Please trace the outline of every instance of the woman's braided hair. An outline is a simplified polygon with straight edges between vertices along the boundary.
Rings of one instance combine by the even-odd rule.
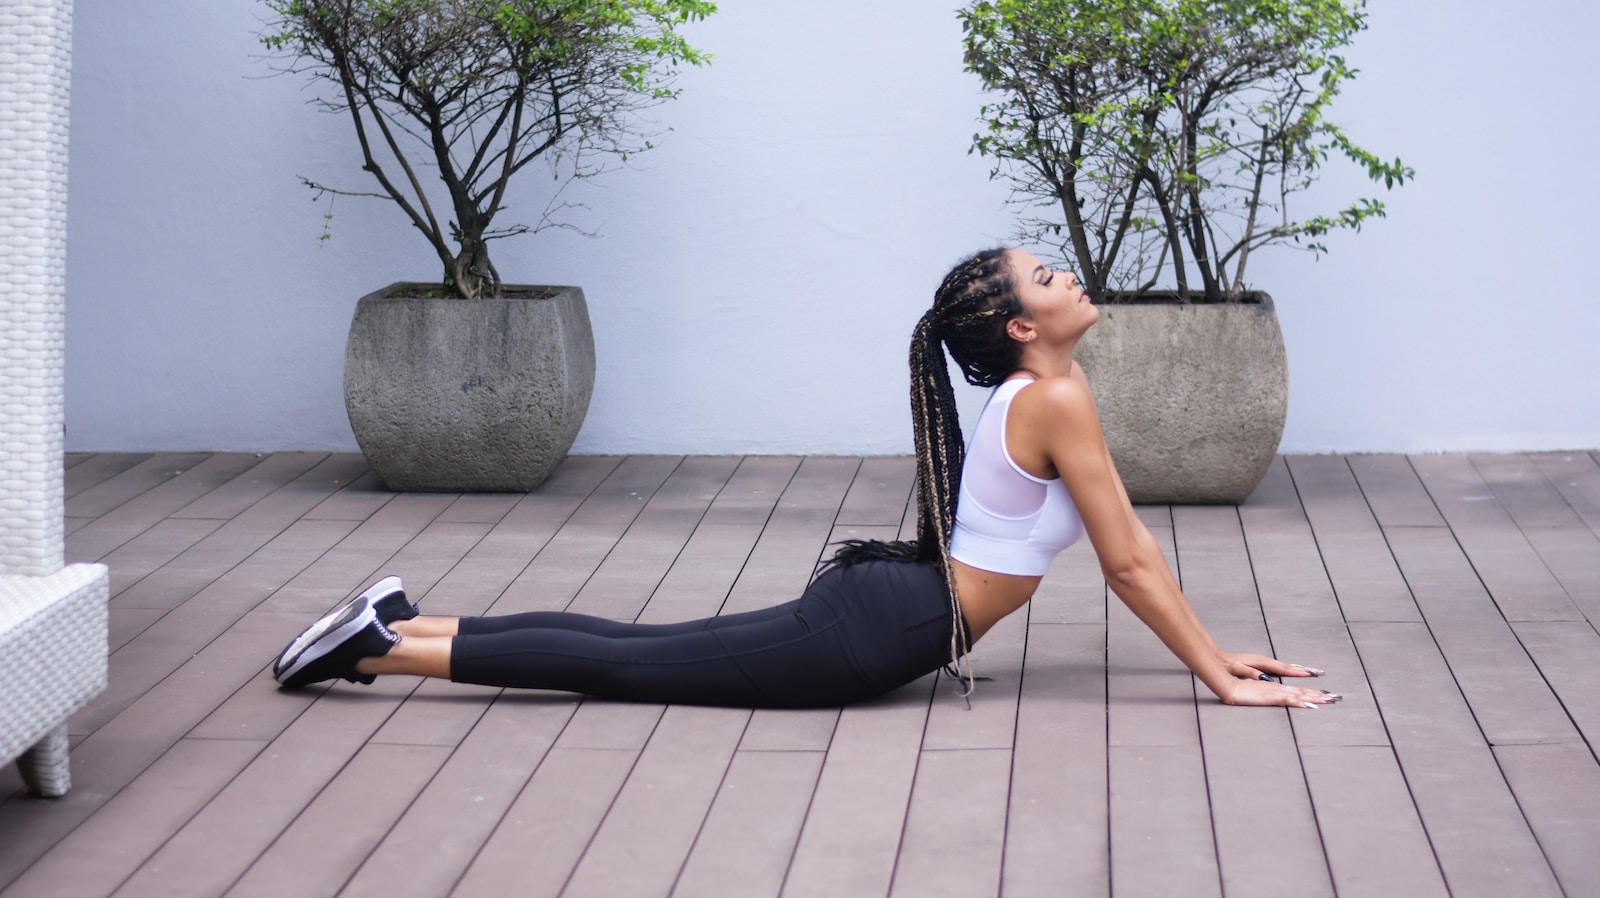
[[[970,644],[949,557],[949,545],[955,519],[965,448],[953,391],[942,347],[947,348],[968,382],[981,387],[996,387],[1019,367],[1021,346],[1005,332],[1009,319],[1022,313],[1006,248],[982,250],[953,268],[936,291],[933,305],[917,323],[910,348],[911,398],[917,468],[918,537],[914,542],[846,541],[823,567],[844,566],[870,559],[915,560],[937,564],[944,574],[950,596],[953,620],[951,654],[958,671]],[[961,676],[964,697],[972,691],[971,667]]]

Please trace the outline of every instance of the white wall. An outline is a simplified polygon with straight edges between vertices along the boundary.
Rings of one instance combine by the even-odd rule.
[[[1335,105],[1336,118],[1365,146],[1388,157],[1398,155],[1417,170],[1417,181],[1385,196],[1389,218],[1333,241],[1333,252],[1319,261],[1295,252],[1277,252],[1254,274],[1278,301],[1291,364],[1291,406],[1284,450],[1426,451],[1560,449],[1600,446],[1600,307],[1594,294],[1595,209],[1600,207],[1600,181],[1583,172],[1600,140],[1600,54],[1593,49],[1600,8],[1583,0],[1555,0],[1518,6],[1485,0],[1375,0],[1366,31],[1348,58],[1362,72]],[[1345,165],[1336,187],[1356,196],[1371,183]]]
[[[577,452],[896,453],[910,450],[905,353],[909,331],[950,262],[1011,233],[1003,189],[966,150],[978,102],[975,82],[962,72],[954,5],[902,0],[763,3],[723,0],[721,12],[691,32],[716,64],[682,77],[683,97],[653,113],[670,131],[632,168],[575,189],[601,239],[554,232],[497,243],[496,264],[510,280],[582,284],[590,302],[601,369]],[[302,80],[267,76],[254,38],[263,10],[248,0],[77,0],[69,215],[68,444],[69,450],[354,449],[340,396],[343,341],[356,298],[388,281],[437,277],[431,250],[386,202],[340,198],[327,244],[318,246],[323,214],[296,174],[365,189],[347,121],[306,107]],[[1600,11],[1578,0],[1549,0],[1535,16],[1487,2],[1375,2],[1369,31],[1350,55],[1363,72],[1335,109],[1360,143],[1417,168],[1417,182],[1385,197],[1391,213],[1359,236],[1337,235],[1323,260],[1286,250],[1258,255],[1253,279],[1277,298],[1291,358],[1291,406],[1284,451],[1502,450],[1600,447],[1600,319],[1582,266],[1600,188],[1585,168],[1599,137],[1600,59],[1585,43],[1600,24]],[[504,216],[537,215],[544,181],[535,173]],[[1324,182],[1336,199],[1367,189],[1361,175],[1344,169]]]

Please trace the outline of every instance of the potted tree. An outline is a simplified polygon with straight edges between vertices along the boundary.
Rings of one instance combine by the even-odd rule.
[[[443,268],[440,284],[395,283],[360,299],[347,344],[345,391],[352,429],[373,470],[393,489],[524,491],[536,487],[567,454],[586,413],[594,376],[593,341],[581,288],[516,286],[504,283],[488,252],[492,240],[570,224],[559,219],[563,205],[553,198],[536,221],[502,225],[509,182],[536,160],[549,161],[561,186],[594,175],[650,145],[637,113],[678,93],[671,85],[679,67],[708,61],[680,35],[680,27],[716,11],[705,0],[263,0],[275,16],[261,37],[285,71],[306,74],[325,88],[314,102],[351,120],[365,169],[377,189],[356,190],[302,178],[319,195],[352,194],[390,199],[425,237]]]
[[[971,149],[996,161],[990,176],[1008,181],[1023,214],[1018,237],[1058,253],[1102,306],[1102,320],[1080,344],[1078,358],[1093,378],[1111,450],[1135,502],[1238,502],[1264,477],[1281,438],[1287,403],[1287,364],[1271,297],[1250,289],[1245,270],[1254,249],[1288,243],[1320,254],[1327,234],[1385,215],[1381,201],[1362,198],[1336,212],[1294,220],[1287,209],[1292,196],[1310,187],[1329,158],[1342,155],[1389,189],[1414,176],[1398,159],[1389,162],[1358,146],[1325,114],[1353,70],[1339,54],[1365,26],[1365,0],[976,0],[960,11],[968,69],[980,77],[988,94]],[[1156,290],[1168,276],[1173,289]]]

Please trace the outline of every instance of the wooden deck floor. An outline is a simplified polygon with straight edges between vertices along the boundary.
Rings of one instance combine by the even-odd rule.
[[[1064,554],[1031,607],[1002,624],[973,653],[981,684],[971,711],[931,676],[870,705],[815,712],[756,712],[583,701],[562,693],[516,693],[406,678],[281,694],[266,668],[299,628],[380,572],[398,572],[426,612],[456,614],[568,608],[621,619],[665,621],[762,606],[796,594],[829,539],[905,533],[913,467],[906,458],[572,457],[540,492],[524,495],[391,494],[378,487],[358,455],[73,455],[68,467],[68,559],[111,565],[111,686],[74,720],[74,792],[59,802],[25,798],[13,769],[0,775],[0,895],[17,896],[861,896],[1515,896],[1600,896],[1600,456],[1580,453],[1521,456],[1314,456],[1281,459],[1245,506],[1140,509],[1169,548],[1189,597],[1222,644],[1323,667],[1345,703],[1309,712],[1221,707],[1107,592],[1086,546]]]

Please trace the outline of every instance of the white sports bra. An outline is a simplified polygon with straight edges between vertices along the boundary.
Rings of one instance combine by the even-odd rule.
[[[950,557],[976,568],[1009,575],[1044,576],[1056,555],[1080,539],[1085,532],[1082,520],[1060,477],[1046,480],[1031,475],[1015,463],[1006,446],[1006,423],[1011,400],[1033,380],[1019,378],[1006,381],[994,389],[976,425],[964,462],[957,512],[950,547]]]

